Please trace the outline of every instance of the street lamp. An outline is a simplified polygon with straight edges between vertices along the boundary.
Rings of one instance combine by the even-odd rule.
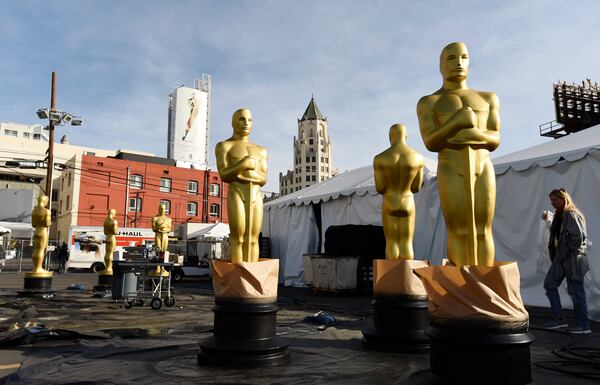
[[[56,110],[56,74],[53,70],[52,74],[51,93],[51,105],[49,109],[47,108],[38,109],[36,113],[40,119],[48,119],[49,137],[48,159],[46,187],[45,193],[49,198],[48,209],[51,209],[52,195],[52,172],[54,167],[53,160],[54,156],[53,152],[54,138],[54,127],[57,125],[70,124],[74,126],[81,126],[82,122],[81,117],[77,117],[67,112]]]

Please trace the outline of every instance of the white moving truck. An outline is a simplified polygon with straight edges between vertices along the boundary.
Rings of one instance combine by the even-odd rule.
[[[67,263],[67,268],[74,269],[90,269],[94,272],[98,272],[104,270],[105,238],[102,227],[84,226],[72,226],[69,231],[68,245],[69,247],[69,259]],[[116,236],[117,242],[117,250],[127,247],[136,246],[144,246],[149,247],[154,244],[154,233],[151,229],[129,228],[124,228],[119,230]]]

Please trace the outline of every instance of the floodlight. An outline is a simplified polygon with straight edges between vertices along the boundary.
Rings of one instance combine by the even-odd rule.
[[[48,119],[48,109],[39,109],[36,113],[39,118],[42,119]]]
[[[73,116],[68,113],[64,112],[62,116],[62,121],[67,124],[70,124],[72,122],[73,118]]]
[[[71,125],[74,126],[81,126],[82,124],[82,120],[83,119],[79,118],[74,117],[71,122]]]
[[[50,121],[56,124],[60,124],[63,114],[62,112],[58,111],[50,111],[49,116]]]

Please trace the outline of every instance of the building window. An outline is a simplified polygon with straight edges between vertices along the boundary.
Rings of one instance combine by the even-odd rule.
[[[197,203],[193,202],[188,202],[187,205],[187,210],[186,214],[189,216],[196,216],[197,214]]]
[[[316,172],[316,166],[313,165],[312,168],[312,172]]]
[[[198,182],[196,181],[188,181],[187,193],[190,194],[196,195],[198,191]]]
[[[41,134],[35,133],[33,135],[33,139],[36,140],[41,140]]]
[[[310,166],[306,166],[306,172],[310,172]]]
[[[161,178],[160,181],[160,186],[159,190],[162,192],[171,192],[171,190],[172,180],[169,178]]]
[[[311,139],[313,138],[309,139],[309,145],[313,145],[314,143],[313,139]]]
[[[67,195],[66,200],[66,211],[69,211],[70,209],[70,197],[71,196]]]
[[[219,184],[210,184],[209,187],[209,195],[212,196],[219,196],[220,192],[220,188]]]
[[[52,197],[52,202],[56,202],[58,201],[59,191],[58,189],[52,189],[52,194],[51,199]]]
[[[320,161],[323,162],[324,162],[324,157],[320,157]]]
[[[310,181],[310,177],[311,176],[307,175],[306,174],[305,179],[307,182]]]
[[[72,173],[68,173],[67,175],[68,181],[68,186],[71,186],[72,177]]]
[[[327,157],[325,159],[325,163],[329,163],[327,162],[329,161]]]
[[[316,156],[312,156],[312,162],[316,162]]]
[[[310,162],[310,157],[308,156],[306,156],[306,162]]]
[[[87,150],[86,155],[90,156],[94,156],[97,154],[94,152],[88,151]]]
[[[142,188],[143,177],[144,176],[135,174],[130,176],[130,180],[129,183],[131,188],[140,189]]]
[[[324,171],[324,166],[321,166],[320,168],[323,173]]]
[[[17,137],[18,133],[16,130],[12,130],[6,129],[4,131],[5,135],[10,136]]]
[[[312,175],[312,181],[316,181],[316,176],[314,175]]]
[[[59,205],[58,212],[61,213],[62,211],[62,200],[59,201]]]
[[[212,217],[219,217],[220,211],[220,206],[217,204],[210,204],[209,211],[209,215]]]
[[[165,208],[165,214],[170,214],[171,210],[171,202],[168,200],[160,200],[160,205],[163,205]]]
[[[30,133],[28,132],[23,132],[23,138],[30,138]]]
[[[129,201],[129,211],[134,212],[141,212],[142,204],[142,199],[138,197],[136,198],[130,198]]]

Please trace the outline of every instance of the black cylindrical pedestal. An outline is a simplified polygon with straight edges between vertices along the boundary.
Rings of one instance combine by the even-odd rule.
[[[275,303],[249,303],[241,301],[227,301],[215,300],[214,315],[214,335],[200,342],[200,350],[197,357],[199,365],[232,366],[254,367],[279,365],[289,362],[290,358],[287,341],[275,336],[276,328],[276,314],[278,309]]]
[[[528,331],[527,327],[515,330],[488,329],[473,327],[458,327],[454,325],[433,325],[425,331],[430,339],[430,369],[439,384],[484,385],[517,385],[528,384],[532,381],[530,357],[530,345],[535,339]]]
[[[46,277],[32,277],[24,276],[24,289],[17,292],[19,296],[30,297],[52,297],[55,292],[52,288],[52,276]]]
[[[363,330],[363,346],[371,350],[402,353],[426,353],[429,348],[429,340],[424,331],[429,326],[429,322],[426,297],[420,296],[397,295],[393,296],[376,297],[372,302],[374,310],[374,324]]]
[[[98,285],[94,285],[94,291],[101,292],[110,291],[112,288],[113,279],[113,275],[98,275]]]

